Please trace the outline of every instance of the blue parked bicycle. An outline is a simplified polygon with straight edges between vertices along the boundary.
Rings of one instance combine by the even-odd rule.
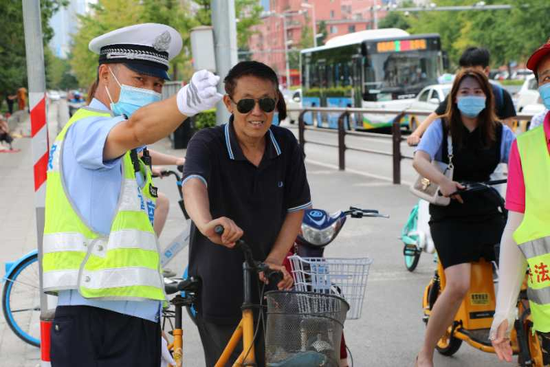
[[[3,279],[2,309],[6,322],[13,332],[22,340],[31,345],[38,347],[40,346],[40,325],[39,321],[40,315],[39,267],[37,250],[30,252],[14,262],[9,262],[5,264],[6,273]]]

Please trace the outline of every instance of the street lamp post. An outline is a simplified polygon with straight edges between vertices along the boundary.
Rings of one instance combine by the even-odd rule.
[[[284,40],[285,59],[286,63],[286,86],[288,90],[290,87],[290,75],[289,64],[288,49],[287,32],[286,21],[286,17],[284,14],[282,17],[283,22]]]
[[[305,3],[301,3],[301,7],[307,8],[311,8],[312,12],[312,25],[313,35],[314,47],[317,47],[317,34],[316,23],[315,10],[315,6],[311,4]]]

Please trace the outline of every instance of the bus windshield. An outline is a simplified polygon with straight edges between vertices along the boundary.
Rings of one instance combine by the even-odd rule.
[[[377,53],[371,54],[365,59],[363,86],[364,99],[372,101],[387,101],[395,99],[413,98],[419,93],[421,89],[430,84],[437,84],[438,70],[438,51],[408,51],[410,52],[390,53]]]

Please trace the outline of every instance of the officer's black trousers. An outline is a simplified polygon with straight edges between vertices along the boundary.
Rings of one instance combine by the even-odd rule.
[[[161,358],[161,332],[159,323],[98,308],[85,306],[58,306],[51,330],[51,357],[52,367],[113,367],[130,366],[159,367]]]

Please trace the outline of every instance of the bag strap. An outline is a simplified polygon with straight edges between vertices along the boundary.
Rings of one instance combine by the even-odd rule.
[[[447,136],[447,146],[449,163],[448,166],[450,168],[454,168],[452,160],[453,158],[453,152],[452,137],[449,131],[449,133]]]

